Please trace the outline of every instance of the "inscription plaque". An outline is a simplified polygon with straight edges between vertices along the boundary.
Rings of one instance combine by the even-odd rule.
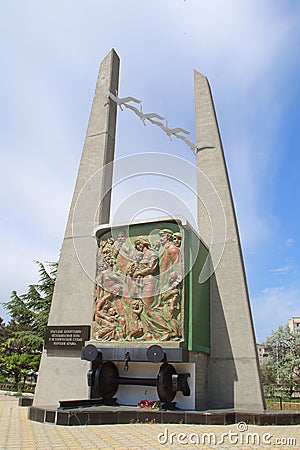
[[[89,340],[90,336],[90,326],[84,325],[63,325],[59,326],[46,326],[45,345],[46,350],[80,350],[85,345],[85,341]]]

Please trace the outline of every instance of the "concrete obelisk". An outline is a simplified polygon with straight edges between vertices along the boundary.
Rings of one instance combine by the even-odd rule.
[[[222,206],[225,219],[225,230],[214,230],[211,224],[211,213],[202,200],[204,196],[209,203],[210,193],[204,192],[207,187],[203,176],[198,176],[198,222],[199,232],[203,240],[209,247],[211,253],[213,272],[210,281],[211,337],[211,351],[208,368],[208,400],[210,408],[244,408],[248,410],[263,409],[265,405],[261,381],[246,279],[237,223],[228,175],[220,136],[210,88],[207,78],[199,72],[194,71],[194,76],[196,127],[196,143],[211,142],[215,148],[202,148],[197,151],[197,167],[211,182]],[[211,206],[215,209],[215,201]]]
[[[94,281],[92,275],[96,273],[96,252],[97,248],[95,240],[91,239],[91,234],[95,226],[109,222],[112,178],[112,163],[114,156],[117,107],[116,103],[108,100],[108,92],[117,93],[119,76],[119,58],[113,48],[101,63],[79,169],[59,261],[57,277],[48,325],[91,325],[92,311],[94,299]],[[34,406],[45,405],[57,405],[59,400],[78,398],[88,398],[88,388],[86,376],[89,366],[88,361],[82,361],[80,351],[44,350],[41,361],[34,401]],[[97,170],[99,182],[94,183],[85,190],[84,208],[74,215],[78,198],[87,182],[92,178]],[[74,245],[77,241],[83,251],[80,261]]]

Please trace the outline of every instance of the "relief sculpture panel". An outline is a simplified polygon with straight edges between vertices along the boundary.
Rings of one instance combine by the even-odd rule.
[[[98,247],[94,313],[92,324],[92,339],[102,341],[182,341],[184,315],[183,294],[183,233],[172,224],[172,228],[147,228],[147,233],[132,228],[124,229],[120,228],[103,234],[98,240]]]

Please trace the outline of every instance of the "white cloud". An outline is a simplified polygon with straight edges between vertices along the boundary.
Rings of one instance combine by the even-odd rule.
[[[282,266],[284,267],[280,267],[275,269],[270,269],[270,272],[280,275],[284,274],[290,271],[290,267],[288,266]]]
[[[285,241],[285,244],[288,248],[292,247],[295,243],[295,239],[293,238],[289,238]]]

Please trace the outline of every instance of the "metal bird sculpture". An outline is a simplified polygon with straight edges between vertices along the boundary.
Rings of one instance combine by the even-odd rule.
[[[122,105],[126,106],[127,103],[132,102],[140,104],[141,102],[141,100],[135,98],[130,96],[122,98],[120,98],[116,95],[112,94],[114,93],[109,92],[108,95],[108,97],[116,103],[120,108],[123,111]]]
[[[192,134],[188,131],[182,128],[176,127],[178,128],[169,128],[168,126],[168,122],[166,119],[166,126],[168,130],[169,133],[174,135],[178,133],[183,133],[187,135],[188,135]]]
[[[124,104],[125,107],[133,111],[142,121],[145,127],[146,125],[146,124],[145,120],[149,120],[155,117],[159,119],[164,120],[165,118],[155,113],[143,113],[142,109],[142,105],[140,105],[140,109],[139,110],[131,105]]]
[[[154,125],[155,125],[161,128],[164,132],[168,134],[166,126],[161,122],[155,120],[151,118],[147,119]]]
[[[186,137],[192,134],[184,129],[179,127],[175,128],[169,128],[167,120],[163,117],[155,113],[143,113],[142,109],[141,100],[135,98],[131,96],[120,98],[109,91],[108,97],[118,105],[123,112],[122,106],[134,112],[138,116],[146,127],[146,120],[162,129],[167,135],[172,142],[172,136],[182,140],[185,144],[189,146],[195,155],[196,155],[198,151],[211,148],[215,148],[215,145],[208,141],[203,140],[197,144],[195,144]],[[131,101],[140,105],[139,109],[129,104]],[[165,124],[161,121],[165,120]]]
[[[160,120],[165,120],[165,118],[155,113],[143,113],[144,118],[147,120],[149,120],[153,118],[156,118]],[[142,106],[141,109],[142,111]]]
[[[183,140],[192,150],[195,155],[196,155],[196,145],[191,142],[191,141],[187,139],[187,137],[180,134],[178,133],[184,133],[190,135],[191,133],[186,130],[182,128],[177,128],[171,129],[166,126],[162,123],[158,121],[151,119],[148,120],[153,124],[158,126],[167,134],[171,141],[172,141],[171,135],[173,135],[177,138]],[[168,123],[166,119],[166,124]]]
[[[196,154],[196,152],[197,146],[185,136],[175,133],[174,132],[174,136],[179,139],[183,140],[191,149],[193,152],[195,156]]]
[[[128,104],[124,104],[125,108],[132,110],[140,119],[143,123],[145,127],[146,125],[144,115],[142,111],[142,106],[140,106],[140,109],[137,109],[137,108],[133,106]]]

